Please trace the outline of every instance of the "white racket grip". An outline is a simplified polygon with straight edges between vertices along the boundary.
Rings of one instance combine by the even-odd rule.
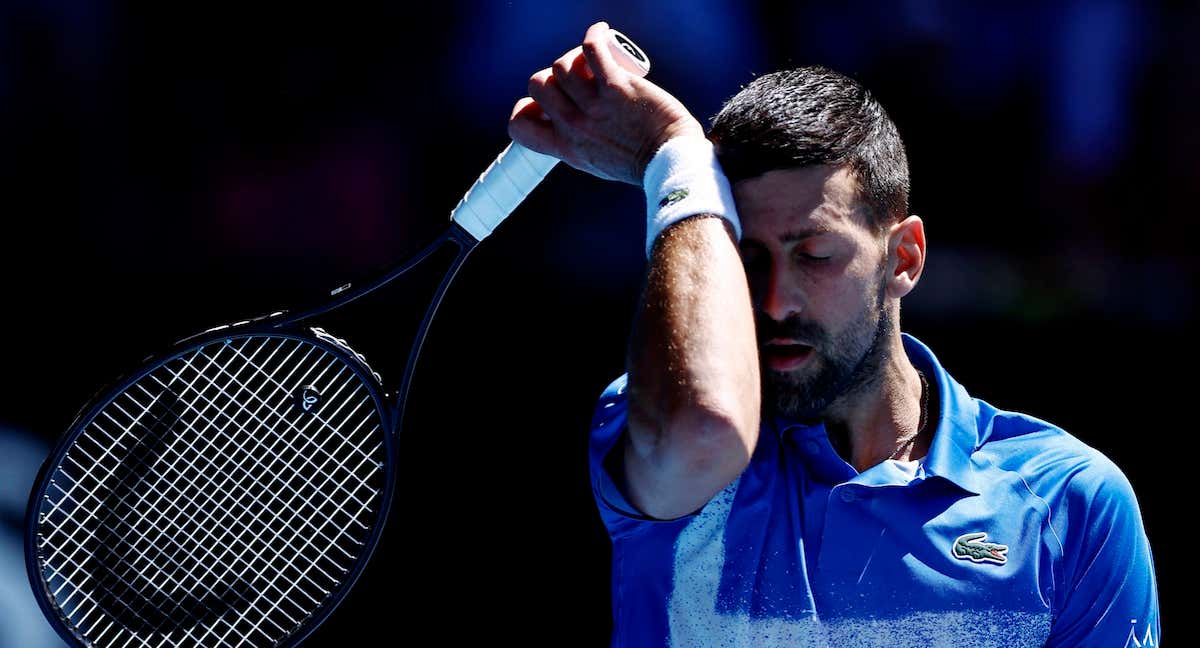
[[[452,212],[451,219],[460,225],[478,241],[482,241],[507,217],[544,178],[558,162],[557,158],[533,151],[513,141],[481,175],[459,202]]]

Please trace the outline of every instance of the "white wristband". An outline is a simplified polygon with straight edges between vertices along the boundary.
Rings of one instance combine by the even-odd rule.
[[[655,241],[663,230],[677,221],[699,214],[710,214],[722,217],[731,223],[737,239],[741,239],[741,224],[736,212],[730,185],[719,164],[712,143],[705,138],[697,136],[684,136],[671,139],[660,148],[647,166],[643,180],[647,201],[647,229],[646,252],[649,259]]]

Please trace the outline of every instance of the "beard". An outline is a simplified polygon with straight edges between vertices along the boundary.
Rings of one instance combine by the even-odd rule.
[[[757,314],[760,343],[774,337],[793,338],[804,341],[813,347],[813,356],[803,367],[791,372],[776,371],[762,365],[763,403],[772,406],[777,414],[804,421],[816,421],[839,398],[871,386],[878,378],[880,368],[886,359],[888,334],[892,327],[893,317],[885,302],[882,282],[874,303],[865,309],[861,316],[836,335],[814,322],[802,320],[795,316],[778,323],[761,313]]]

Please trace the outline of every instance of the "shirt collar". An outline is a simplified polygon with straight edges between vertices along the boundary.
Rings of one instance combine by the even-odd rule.
[[[902,332],[903,347],[910,361],[924,373],[938,392],[937,423],[930,449],[923,461],[924,475],[940,477],[951,482],[963,490],[975,494],[983,492],[972,466],[972,456],[978,445],[978,403],[964,388],[948,374],[928,347],[911,335]],[[775,426],[781,436],[790,431],[800,437],[816,435],[824,436],[824,425],[820,421],[814,425],[798,424],[792,420],[775,416]]]
[[[972,469],[972,456],[978,445],[978,431],[979,409],[978,402],[968,394],[964,387],[951,377],[928,347],[911,335],[902,332],[903,346],[911,362],[937,384],[939,408],[937,424],[930,449],[924,461],[925,473],[949,480],[964,490],[977,494],[982,492],[981,484],[977,483],[977,471]]]

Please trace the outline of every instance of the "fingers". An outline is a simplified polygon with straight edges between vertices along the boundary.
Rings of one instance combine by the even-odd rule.
[[[582,50],[586,60],[597,81],[601,84],[608,84],[619,78],[623,70],[614,58],[608,46],[609,31],[610,29],[607,23],[602,21],[594,24],[587,30],[582,46]]]
[[[631,152],[639,148],[638,141],[646,138],[645,114],[627,109],[635,99],[629,80],[640,81],[623,69],[610,49],[610,31],[606,23],[600,21],[589,28],[583,44],[565,53],[548,68],[539,71],[529,78],[527,97],[517,102],[510,117],[509,133],[513,140],[534,151],[552,156],[599,177],[637,183],[627,171],[633,167]]]
[[[556,144],[557,138],[552,124],[546,119],[541,107],[530,97],[525,97],[517,102],[510,117],[508,129],[510,138],[528,148],[537,152],[557,157],[561,155]]]
[[[540,70],[529,79],[528,96],[517,102],[510,117],[509,134],[516,141],[535,151],[559,157],[564,153],[558,150],[561,137],[556,131],[555,122],[561,127],[576,124],[584,117],[577,102],[587,103],[593,101],[597,94],[594,84],[594,78],[582,53],[582,47],[576,47],[559,58],[551,68]]]
[[[586,112],[586,108],[595,98],[597,94],[593,75],[582,52],[582,46],[577,46],[555,61],[551,69],[554,77],[562,90],[575,104]]]
[[[580,116],[580,111],[573,101],[563,90],[551,69],[547,68],[539,71],[530,78],[528,86],[528,95],[537,102],[540,107],[551,120],[567,125],[578,123]]]

